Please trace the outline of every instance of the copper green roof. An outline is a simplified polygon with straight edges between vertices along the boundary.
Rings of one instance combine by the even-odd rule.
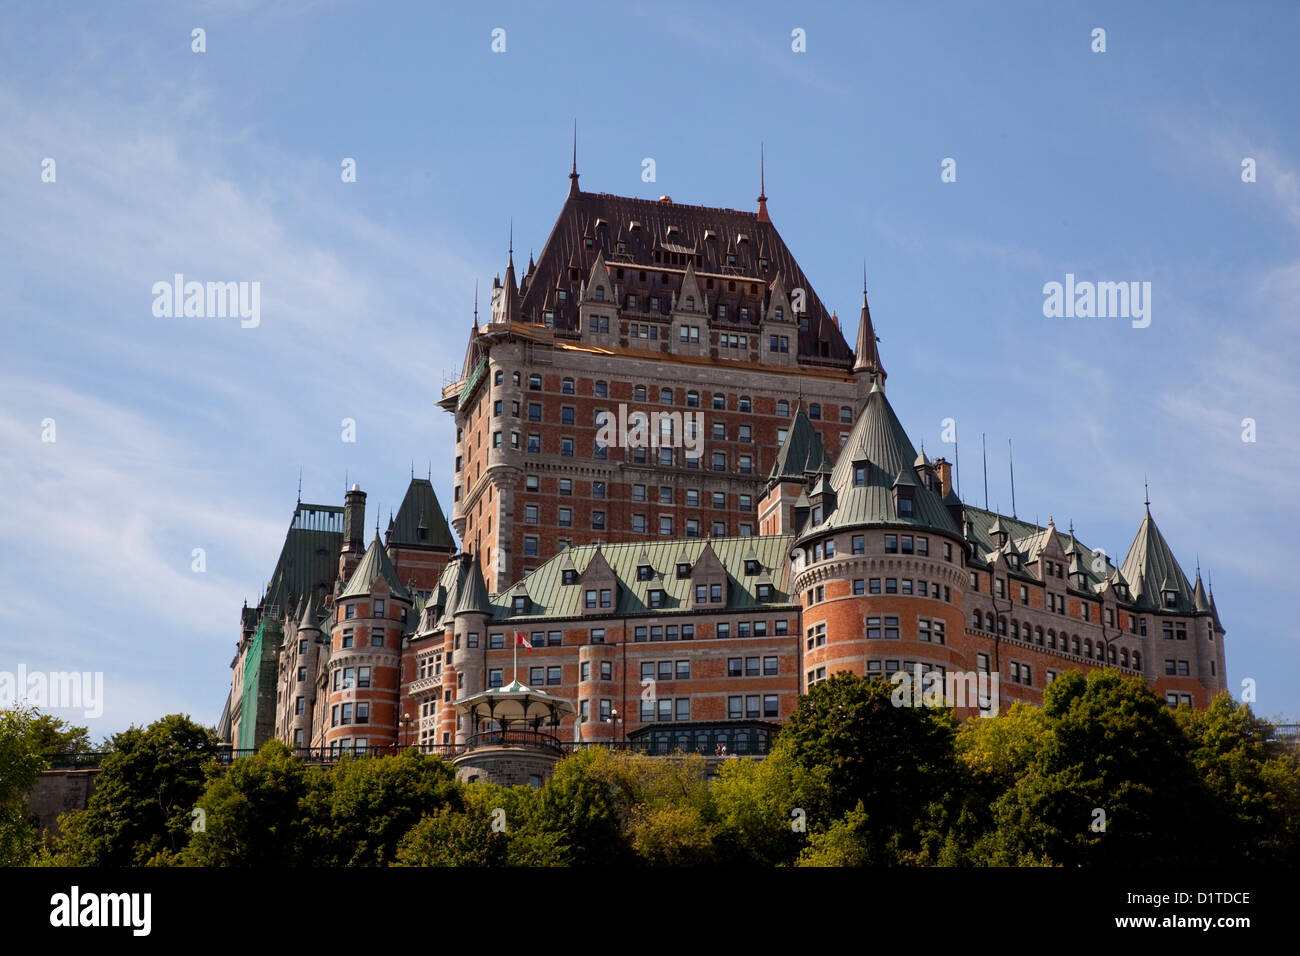
[[[769,482],[792,481],[803,482],[808,475],[814,474],[829,466],[829,460],[826,454],[820,434],[814,427],[800,404],[795,411],[786,439],[779,449],[777,457],[769,476]]]
[[[570,547],[546,562],[525,578],[531,608],[527,615],[512,615],[509,598],[515,587],[493,597],[493,619],[522,622],[585,617],[582,583],[564,585],[562,571],[570,567],[577,572],[579,581],[598,553],[617,579],[617,597],[609,616],[659,615],[692,610],[692,579],[677,577],[676,566],[682,558],[694,567],[708,547],[715,554],[727,576],[726,605],[708,605],[709,612],[727,612],[793,604],[788,592],[788,556],[793,536],[773,535],[725,538],[646,541]],[[664,590],[665,596],[661,607],[650,608],[650,590]],[[758,597],[758,584],[772,584],[771,598],[762,602]],[[639,565],[650,566],[650,580],[638,580]],[[745,574],[746,558],[758,561],[753,574]]]
[[[913,465],[917,454],[879,384],[873,386],[831,473],[830,484],[835,496],[834,510],[819,525],[807,527],[802,534],[822,533],[829,530],[872,525],[883,525],[931,529],[960,537],[960,532],[938,494],[920,482]],[[911,489],[914,512],[909,517],[899,514],[895,501],[895,487]],[[855,484],[855,466],[865,466],[864,484]]]
[[[1196,610],[1196,601],[1193,589],[1152,518],[1148,507],[1141,524],[1122,566],[1124,575],[1128,580],[1137,606],[1190,613]],[[1176,606],[1166,606],[1162,594],[1163,590],[1176,592]]]
[[[341,507],[299,503],[296,509],[266,594],[265,603],[283,608],[314,590],[327,590],[332,586],[336,573],[343,532],[343,511]]]
[[[487,588],[477,561],[467,561],[466,575],[459,590],[457,603],[454,609],[454,615],[465,613],[480,613],[491,614],[492,609]]]
[[[451,532],[432,485],[428,479],[413,478],[386,537],[386,543],[402,547],[412,547],[454,551],[455,546]]]
[[[387,583],[393,596],[407,600],[411,598],[410,592],[401,583],[394,567],[376,533],[371,544],[349,580],[339,599],[370,594],[373,584],[382,576]]]
[[[979,562],[987,562],[987,556],[996,552],[998,547],[991,529],[996,525],[1008,534],[1023,562],[1035,561],[1046,543],[1047,528],[994,512],[966,505],[963,512],[969,526]],[[1101,571],[1093,570],[1094,553],[1071,534],[1052,529],[1066,557],[1067,571],[1072,572],[1082,570],[1085,575],[1085,590],[1098,591],[1109,576],[1117,570],[1104,553],[1096,556],[1105,559]],[[1078,588],[1077,579],[1072,577],[1069,583],[1071,587]]]

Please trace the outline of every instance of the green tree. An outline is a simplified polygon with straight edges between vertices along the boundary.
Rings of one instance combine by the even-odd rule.
[[[44,714],[35,714],[30,729],[30,738],[35,751],[43,756],[87,752],[93,750],[87,727],[73,726],[60,718]]]
[[[320,821],[312,839],[323,845],[326,858],[322,865],[386,865],[394,861],[400,840],[426,815],[439,808],[460,809],[461,787],[456,782],[454,769],[438,756],[426,755],[411,747],[392,757],[343,758],[326,776],[327,789],[309,795],[304,804],[310,818]]]
[[[535,803],[530,805],[529,825],[536,831],[552,836],[568,861],[575,865],[622,865],[633,861],[635,856],[623,833],[622,809],[604,776],[592,773],[592,768],[606,759],[609,752],[601,748],[589,748],[577,752],[557,762],[551,777],[538,792]]]
[[[284,744],[271,740],[254,756],[236,761],[227,769],[211,766],[208,786],[196,804],[202,812],[202,823],[175,862],[187,865],[210,866],[280,866],[314,865],[319,859],[307,807],[320,804],[307,800],[309,793],[317,793],[327,788],[322,769],[306,767]]]
[[[1123,677],[1116,670],[1098,669],[1086,675],[1069,671],[1046,687],[1043,710],[1047,729],[1041,749],[1012,787],[996,800],[992,808],[996,827],[987,862],[1006,866],[1050,862],[1060,865],[1158,866],[1212,862],[1219,859],[1218,828],[1206,791],[1186,756],[1187,743],[1168,707],[1136,677]],[[1004,766],[1016,763],[1012,755]]]
[[[160,852],[180,853],[191,836],[192,812],[208,784],[204,765],[217,754],[218,740],[214,732],[181,715],[169,715],[143,728],[133,727],[112,737],[113,752],[105,758],[87,809],[60,817],[61,838],[53,861],[61,865],[121,867],[146,864]]]
[[[1180,708],[1175,717],[1190,744],[1189,757],[1197,774],[1211,792],[1224,819],[1229,852],[1233,861],[1293,866],[1300,862],[1300,764],[1295,753],[1277,738],[1273,724],[1254,715],[1247,704],[1236,704],[1226,691],[1218,694],[1205,711]]]
[[[836,819],[856,810],[859,801],[871,822],[870,845],[866,851],[871,859],[923,862],[912,858],[921,850],[923,832],[943,801],[950,799],[958,779],[953,746],[958,722],[946,708],[895,706],[890,683],[880,678],[865,679],[843,671],[813,686],[778,737],[777,747],[788,746],[796,760],[809,770],[824,768],[830,796],[829,815]]]
[[[722,863],[768,866],[787,866],[793,864],[807,845],[812,833],[831,824],[828,768],[808,767],[796,760],[791,742],[779,740],[764,760],[730,760],[723,763],[713,784],[713,799],[718,817],[717,850]]]
[[[42,844],[42,836],[29,807],[29,794],[47,765],[39,751],[40,717],[32,710],[20,707],[0,711],[0,866],[24,866],[30,863]]]

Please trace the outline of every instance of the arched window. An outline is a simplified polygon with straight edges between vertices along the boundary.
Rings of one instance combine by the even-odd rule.
[[[777,403],[777,412],[778,416],[787,417],[789,416],[789,403],[785,400],[779,400]]]
[[[1043,644],[1043,636],[1044,638],[1043,628],[1040,626],[1036,628],[1036,643]]]
[[[1127,649],[1121,649],[1120,656],[1120,662],[1122,667],[1129,667],[1129,653]]]
[[[1091,638],[1089,638],[1084,641],[1085,656],[1091,659],[1093,656],[1093,642]]]
[[[512,373],[512,385],[516,387],[520,386],[521,378],[520,373],[517,371]]]
[[[504,378],[504,374],[502,370],[496,370],[494,377],[494,384],[499,386],[503,384]]]
[[[1112,645],[1107,648],[1108,660],[1109,664],[1115,664],[1117,659],[1116,648]]]
[[[686,399],[686,403],[687,407],[695,408],[699,408],[699,392],[692,390],[687,392]]]
[[[980,611],[975,611],[973,615],[973,630],[980,630],[982,627],[982,619]]]
[[[673,393],[671,388],[664,387],[660,391],[659,403],[667,405],[673,403]]]
[[[995,624],[994,615],[991,613],[986,613],[986,630],[991,633],[995,631]]]
[[[1132,666],[1136,669],[1141,669],[1141,663],[1140,652],[1135,650],[1132,656]]]
[[[634,401],[643,402],[647,401],[647,388],[643,385],[638,385],[634,387]]]
[[[1080,652],[1080,640],[1078,636],[1074,635],[1072,639],[1072,652],[1077,656]]]
[[[1020,640],[1020,628],[1019,623],[1016,619],[1012,619],[1011,624],[1011,633],[1010,635],[1013,639]]]
[[[1005,637],[1007,633],[1007,621],[1005,617],[998,616],[998,634]]]

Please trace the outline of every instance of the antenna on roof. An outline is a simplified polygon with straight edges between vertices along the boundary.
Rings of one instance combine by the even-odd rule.
[[[758,204],[757,217],[758,221],[763,222],[771,222],[766,207],[767,198],[765,192],[765,148],[762,142],[760,144],[760,193],[757,199]]]
[[[474,308],[473,312],[475,329],[477,329],[478,321],[478,279],[475,280],[474,304]]]
[[[1008,437],[1009,460],[1011,487],[1012,513],[1013,519],[1016,515],[1014,491],[1014,467],[1012,451],[1012,440]],[[1037,524],[1037,519],[1035,523]]]
[[[428,473],[427,477],[431,482],[431,460],[429,460],[428,465]]]
[[[984,510],[988,511],[987,464],[987,451],[986,446],[985,433],[981,433],[984,479],[984,493],[985,503]]]
[[[412,458],[410,465],[410,472],[411,478],[413,481],[414,477],[413,460]]]
[[[298,489],[297,500],[298,504],[301,504],[301,497],[302,475],[302,467],[300,464],[300,470],[298,482]]]

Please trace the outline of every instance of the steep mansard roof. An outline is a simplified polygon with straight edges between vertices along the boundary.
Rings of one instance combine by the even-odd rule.
[[[997,551],[997,543],[992,530],[997,526],[1007,533],[1009,542],[1024,563],[1035,561],[1045,545],[1049,529],[1029,522],[965,504],[963,508],[964,518],[970,523],[970,540],[974,543],[977,556],[981,561],[987,561],[987,556]],[[1100,571],[1093,570],[1092,564],[1098,555],[1071,534],[1052,529],[1065,556],[1066,571],[1071,574],[1079,570],[1084,571],[1087,589],[1098,591],[1110,576],[1119,572],[1108,556],[1102,555],[1103,563]],[[1077,587],[1076,578],[1070,577],[1070,587]]]
[[[309,592],[329,590],[337,573],[338,558],[343,542],[343,507],[299,503],[296,507],[292,521],[265,596],[266,605],[287,608],[290,601],[301,601]]]
[[[819,473],[825,467],[829,467],[829,459],[825,451],[820,433],[816,430],[800,404],[796,410],[785,440],[780,449],[769,476],[770,484],[789,480],[803,482],[807,476]]]
[[[428,479],[413,478],[386,537],[386,542],[391,545],[444,550],[455,548],[451,532],[432,485]]]
[[[382,576],[387,583],[393,596],[407,600],[411,599],[410,591],[399,581],[397,573],[384,547],[376,533],[367,551],[348,581],[344,590],[340,595],[340,599],[370,594],[374,583]]]
[[[777,279],[786,294],[802,288],[809,329],[798,331],[798,355],[848,367],[856,357],[773,224],[758,213],[571,190],[535,265],[525,277],[525,287],[518,308],[521,321],[541,323],[545,311],[553,312],[555,330],[577,332],[579,292],[600,256],[611,270],[631,270],[619,284],[625,292],[640,294],[643,306],[650,295],[660,296],[664,311],[682,288],[688,263],[693,266],[713,316],[719,304],[728,306],[728,319],[715,322],[757,332],[768,295]],[[749,306],[750,319],[744,324],[739,319],[739,307]],[[640,283],[638,273],[647,270],[647,283]],[[568,301],[559,302],[558,291],[565,290]],[[661,275],[669,274],[669,284],[661,284]],[[711,275],[715,287],[706,288]]]
[[[858,526],[883,525],[932,529],[960,537],[960,532],[938,494],[921,481],[913,466],[917,453],[898,420],[882,389],[877,384],[872,389],[853,429],[839,455],[830,477],[830,484],[836,503],[821,524],[807,528],[802,534],[811,534]],[[912,516],[900,516],[895,500],[894,487],[911,487],[914,503]],[[865,465],[865,484],[855,485],[856,465]]]
[[[1122,566],[1123,574],[1128,581],[1137,606],[1191,613],[1198,609],[1194,590],[1151,516],[1149,506]],[[1175,591],[1177,598],[1176,606],[1167,607],[1162,598],[1162,591]]]

